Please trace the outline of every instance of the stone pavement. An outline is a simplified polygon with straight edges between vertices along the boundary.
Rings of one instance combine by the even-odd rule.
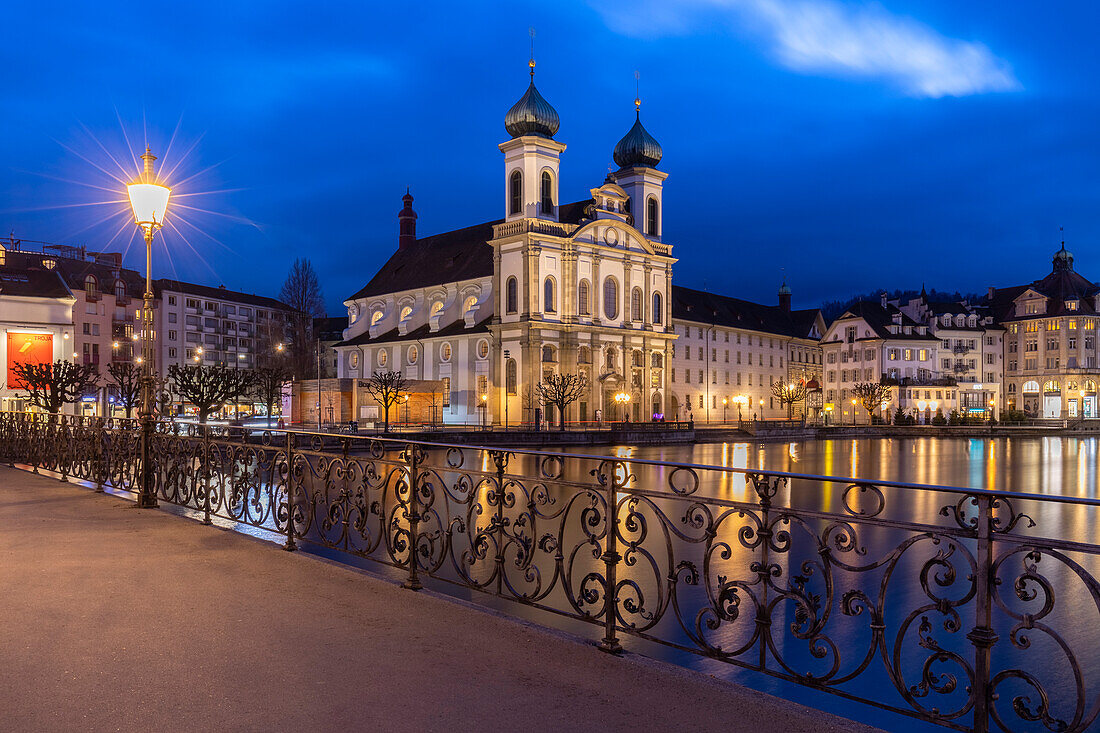
[[[570,636],[511,619],[426,591],[415,594],[383,579],[305,554],[283,552],[272,544],[161,511],[136,509],[128,500],[0,466],[0,729],[7,731],[374,730],[389,731],[520,730],[524,733],[586,729],[604,731],[873,731],[867,727],[634,654],[615,659]]]

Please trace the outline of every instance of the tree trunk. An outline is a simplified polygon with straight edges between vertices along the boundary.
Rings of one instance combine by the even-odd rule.
[[[388,404],[384,406],[384,433],[389,433],[389,422],[390,408]]]
[[[558,404],[559,413],[558,417],[559,421],[559,430],[564,433],[565,429],[565,404]]]

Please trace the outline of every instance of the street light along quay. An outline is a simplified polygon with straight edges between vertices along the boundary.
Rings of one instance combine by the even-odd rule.
[[[153,426],[153,373],[154,365],[153,324],[153,296],[151,280],[152,243],[155,232],[163,226],[171,189],[157,181],[153,163],[156,159],[148,147],[143,157],[144,169],[135,181],[127,186],[127,193],[134,216],[135,223],[142,232],[146,247],[146,281],[141,314],[141,404],[139,414],[142,432],[141,447],[142,472],[141,477],[141,491],[138,497],[138,507],[156,507],[157,502],[153,487],[149,443]]]
[[[614,396],[614,401],[622,406],[622,421],[627,422],[628,413],[627,412],[627,406],[631,398],[629,394],[623,391],[621,391]]]

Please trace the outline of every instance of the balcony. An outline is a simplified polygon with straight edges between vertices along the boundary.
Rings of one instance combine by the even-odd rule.
[[[960,344],[956,343],[952,349],[952,353],[958,355],[965,354],[969,353],[972,349],[968,345],[964,344]]]

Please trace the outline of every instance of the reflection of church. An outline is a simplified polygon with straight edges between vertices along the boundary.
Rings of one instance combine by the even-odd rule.
[[[498,145],[504,157],[502,181],[504,210],[502,219],[417,239],[412,195],[404,196],[398,249],[361,290],[348,299],[349,326],[337,348],[339,377],[364,379],[376,371],[400,370],[417,391],[439,392],[444,422],[514,422],[532,420],[533,388],[547,372],[582,373],[588,378],[588,393],[567,409],[566,420],[575,421],[621,418],[623,408],[613,398],[622,391],[630,395],[631,420],[646,420],[667,410],[667,381],[674,337],[671,326],[672,247],[662,240],[662,193],[666,174],[656,170],[663,152],[638,119],[614,149],[613,158],[618,168],[579,202],[564,204],[559,199],[560,157],[566,146],[553,138],[559,127],[558,114],[535,89],[533,61],[530,87],[504,118],[510,139]]]

